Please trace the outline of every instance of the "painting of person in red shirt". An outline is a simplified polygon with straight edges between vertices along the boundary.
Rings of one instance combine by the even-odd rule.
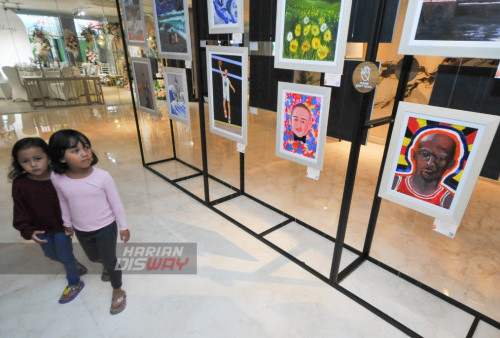
[[[458,183],[455,177],[455,186],[449,184],[451,177],[462,171],[468,152],[465,137],[461,131],[450,126],[437,125],[433,126],[428,125],[420,129],[414,134],[405,150],[405,156],[408,166],[407,170],[397,170],[393,180],[392,189],[404,194],[449,210],[452,203]]]

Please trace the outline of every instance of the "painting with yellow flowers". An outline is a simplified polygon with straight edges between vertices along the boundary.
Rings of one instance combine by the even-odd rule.
[[[276,27],[276,41],[275,68],[281,68],[342,74],[351,5],[351,0],[278,0]]]

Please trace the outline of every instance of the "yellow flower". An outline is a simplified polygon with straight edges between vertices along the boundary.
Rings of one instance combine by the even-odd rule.
[[[320,19],[319,17],[319,23],[321,26],[324,22],[325,24],[325,19],[321,17]]]
[[[304,36],[307,36],[309,33],[311,26],[312,25],[306,25],[308,26],[304,27],[304,31],[303,32]]]
[[[301,46],[301,48],[303,52],[307,52],[310,48],[310,45],[309,40],[308,42],[307,40],[303,42]]]
[[[298,47],[298,41],[295,39],[293,39],[290,43],[290,44],[289,48],[291,52],[295,53],[297,51]]]
[[[328,55],[330,51],[328,47],[324,45],[321,45],[318,49],[317,53],[319,58],[322,60]]]
[[[301,30],[301,25],[299,24],[297,24],[295,28],[295,34],[296,36],[300,36]]]
[[[321,44],[320,41],[320,39],[316,37],[314,39],[313,37],[311,44],[312,44],[312,48],[316,50],[317,49],[318,49]]]
[[[328,30],[326,30],[323,37],[326,42],[327,42],[331,41],[332,37],[331,32],[328,28]]]
[[[315,37],[316,36],[320,33],[320,29],[317,25],[313,25],[312,28],[312,33]]]

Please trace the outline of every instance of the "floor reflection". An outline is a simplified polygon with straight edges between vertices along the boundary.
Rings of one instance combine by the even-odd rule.
[[[455,239],[450,239],[431,230],[433,220],[429,217],[395,204],[383,200],[371,254],[383,262],[495,319],[500,321],[500,261],[498,251],[500,244],[500,182],[480,178]],[[2,161],[2,171],[6,173],[10,158],[10,149],[18,139],[29,136],[39,136],[47,140],[53,132],[65,128],[79,129],[88,136],[101,160],[99,165],[111,172],[117,181],[129,187],[135,175],[151,175],[142,169],[141,162],[140,139],[145,163],[171,158],[174,153],[170,124],[165,105],[159,104],[159,113],[155,115],[138,111],[140,138],[137,137],[136,122],[130,103],[120,103],[120,97],[127,97],[122,91],[110,100],[114,104],[106,106],[82,107],[21,113],[3,114],[0,136],[0,156],[7,160]],[[349,142],[327,139],[324,166],[319,181],[306,178],[306,168],[275,156],[275,135],[276,113],[259,109],[257,115],[249,114],[248,143],[245,154],[245,186],[248,193],[299,219],[331,236],[336,236],[350,146]],[[383,150],[381,145],[369,143],[361,151],[346,235],[346,243],[358,249],[362,249],[368,222]],[[235,142],[210,133],[206,120],[209,174],[239,188],[240,176],[240,164]],[[176,156],[201,170],[202,164],[198,104],[191,102],[191,125],[189,129],[177,122],[173,123]],[[224,207],[232,213],[252,222],[245,204]],[[123,198],[131,205],[136,197],[132,185]],[[199,193],[201,179],[183,184]],[[5,211],[11,208],[10,195],[0,200]],[[4,224],[10,224],[10,213],[5,213],[1,218]],[[6,238],[14,241],[20,240],[10,230]],[[10,185],[2,179],[2,191],[9,191]]]

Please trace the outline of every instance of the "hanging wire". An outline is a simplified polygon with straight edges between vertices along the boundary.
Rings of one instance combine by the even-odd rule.
[[[452,87],[451,93],[449,96],[446,108],[450,108],[453,95],[453,94],[455,91],[456,86],[461,68],[462,66],[463,58],[460,58],[460,61],[457,72],[456,72],[454,80]]]

